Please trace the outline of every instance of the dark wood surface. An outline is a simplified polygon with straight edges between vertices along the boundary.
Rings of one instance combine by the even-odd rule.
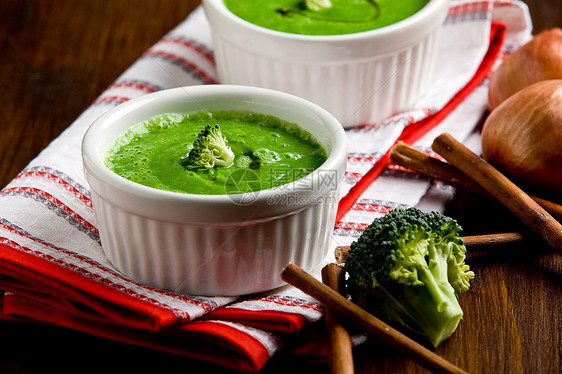
[[[0,187],[4,186],[83,111],[111,83],[146,50],[182,20],[198,5],[199,1],[179,0],[0,0],[0,7],[0,152]],[[439,354],[468,371],[476,373],[562,373],[562,262],[559,255],[552,254],[539,241],[490,254],[471,256],[469,260],[476,274],[472,289],[460,299],[466,316],[454,336],[435,351]],[[118,343],[68,330],[7,323],[0,325],[0,373],[154,372],[224,370],[184,358]],[[520,225],[503,207],[479,197],[460,192],[447,213],[461,221],[466,234],[518,229]],[[356,373],[423,372],[422,368],[372,339],[354,350]],[[562,25],[562,0],[528,0],[536,31]],[[302,363],[281,354],[268,364],[263,372],[328,372],[327,365]]]

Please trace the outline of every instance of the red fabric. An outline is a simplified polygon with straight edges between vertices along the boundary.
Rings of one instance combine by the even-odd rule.
[[[125,343],[163,351],[209,362],[247,372],[257,372],[270,358],[266,348],[259,342],[235,328],[224,324],[211,321],[196,321],[168,331],[158,333],[147,331],[123,328],[122,326],[101,324],[88,319],[82,319],[73,314],[49,304],[45,304],[34,299],[14,294],[7,294],[4,298],[4,306],[7,315],[11,314],[30,318],[36,321],[44,321],[48,323]]]
[[[235,328],[223,323],[214,322],[212,318],[232,321],[241,320],[247,325],[272,331],[294,332],[306,323],[301,316],[288,313],[235,311],[229,319],[228,313],[219,312],[213,317],[212,313],[204,320],[181,324],[170,310],[147,301],[143,301],[62,267],[50,261],[16,249],[10,246],[0,244],[0,288],[8,293],[2,298],[0,318],[20,320],[25,318],[72,329],[122,342],[160,350],[206,361],[248,372],[259,370],[270,358],[268,350],[257,340]]]
[[[6,245],[0,244],[0,267],[2,276],[0,280],[0,288],[7,291],[24,293],[32,291],[45,292],[52,298],[58,298],[66,300],[69,308],[72,303],[88,307],[90,317],[98,319],[103,316],[117,324],[132,328],[142,328],[148,330],[155,330],[172,325],[177,322],[177,317],[170,310],[160,307],[156,304],[133,297],[112,287],[108,287],[101,283],[87,277],[82,276],[77,272],[60,266],[48,260]],[[130,313],[131,309],[138,312],[138,314]],[[149,314],[151,318],[145,318]]]
[[[254,327],[276,332],[287,333],[294,333],[300,331],[306,322],[302,315],[283,311],[269,310],[251,311],[250,313],[247,309],[233,308],[230,307],[226,308],[220,308],[206,314],[203,318],[208,319],[225,320],[242,323]]]
[[[490,44],[486,54],[477,71],[473,77],[442,109],[431,115],[407,127],[397,141],[402,141],[408,144],[411,144],[420,138],[431,129],[437,125],[463,101],[488,75],[501,51],[505,36],[506,26],[498,22],[492,22],[490,37]],[[373,166],[351,189],[346,196],[341,199],[339,204],[336,219],[338,223],[351,208],[365,190],[390,164],[390,149],[386,154],[379,159]]]

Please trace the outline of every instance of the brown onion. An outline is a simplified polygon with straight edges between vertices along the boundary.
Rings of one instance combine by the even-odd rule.
[[[562,196],[562,80],[544,80],[524,88],[507,99],[490,113],[484,124],[482,131],[482,157],[515,181],[519,181]]]
[[[511,95],[525,87],[538,81],[554,79],[562,79],[562,31],[559,27],[542,32],[505,59],[491,77],[489,88],[489,103],[492,110]]]

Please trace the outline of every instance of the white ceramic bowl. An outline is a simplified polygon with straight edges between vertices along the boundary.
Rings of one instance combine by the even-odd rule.
[[[334,117],[318,106],[295,96],[265,89],[224,85],[209,85],[176,88],[146,95],[117,106],[95,121],[83,137],[82,150],[85,173],[91,188],[92,199],[104,252],[112,264],[131,279],[150,286],[193,295],[239,295],[258,292],[281,286],[280,271],[292,261],[309,270],[317,266],[329,250],[337,206],[337,188],[344,174],[347,156],[347,141],[342,127]],[[134,125],[158,114],[193,112],[207,110],[243,110],[272,115],[297,124],[315,136],[328,152],[328,159],[321,167],[304,178],[284,186],[261,191],[253,194],[214,195],[182,194],[155,189],[132,182],[114,173],[104,165],[105,156],[117,137]]]
[[[448,11],[448,0],[432,0],[421,10],[407,19],[383,28],[353,34],[322,36],[290,34],[260,27],[243,20],[229,11],[221,0],[203,0],[205,11],[211,26],[213,46],[219,81],[223,83],[256,86],[288,92],[316,103],[329,111],[347,128],[380,120],[412,106],[430,86],[435,63],[439,34]]]

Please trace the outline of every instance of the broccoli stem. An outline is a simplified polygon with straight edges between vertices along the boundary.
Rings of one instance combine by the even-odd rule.
[[[429,285],[421,287],[417,290],[410,288],[406,289],[405,297],[411,302],[416,311],[411,317],[424,333],[432,345],[436,347],[450,336],[456,329],[463,315],[463,312],[456,298],[453,293],[449,292],[442,286],[433,281]]]
[[[421,266],[417,267],[418,273],[418,279],[424,284],[420,286],[405,288],[405,298],[411,302],[416,312],[411,317],[424,333],[431,343],[435,347],[448,338],[456,329],[463,315],[463,312],[456,296],[455,291],[448,281],[448,272],[446,258],[440,258],[443,251],[436,249],[434,245],[428,245],[428,261],[429,267],[425,266]]]

